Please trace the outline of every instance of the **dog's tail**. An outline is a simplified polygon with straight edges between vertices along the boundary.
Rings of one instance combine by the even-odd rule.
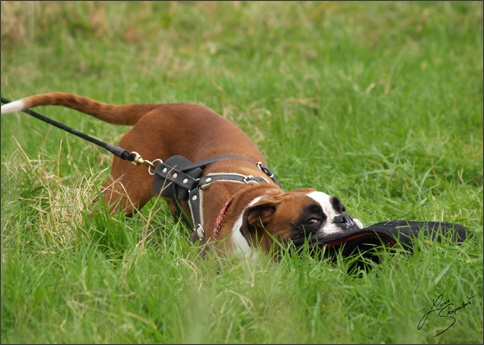
[[[6,114],[38,106],[49,105],[59,105],[74,109],[93,116],[103,121],[114,124],[123,125],[134,125],[143,115],[160,105],[154,104],[139,104],[113,105],[104,103],[82,96],[70,93],[58,92],[54,92],[30,96],[1,106],[1,114]]]

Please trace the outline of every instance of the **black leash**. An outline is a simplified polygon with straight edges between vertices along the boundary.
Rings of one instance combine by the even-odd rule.
[[[129,152],[118,146],[115,146],[104,142],[98,139],[81,132],[42,115],[34,111],[29,109],[21,110],[21,111],[36,118],[48,123],[70,133],[97,145],[105,149],[124,160],[132,161],[135,164],[142,164],[147,161],[142,160],[136,152]],[[1,102],[5,104],[12,102],[2,97],[1,98]]]

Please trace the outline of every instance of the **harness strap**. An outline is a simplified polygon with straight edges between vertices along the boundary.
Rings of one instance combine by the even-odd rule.
[[[168,187],[166,181],[172,182],[186,191],[194,189],[198,184],[199,180],[197,174],[202,172],[201,171],[191,175],[183,171],[186,169],[181,170],[174,166],[168,164],[164,162],[160,162],[155,169],[154,174],[163,178],[161,179],[155,179],[155,189],[158,193],[164,190]],[[177,199],[186,200],[186,197],[178,195]]]
[[[177,155],[169,158],[164,162],[158,159],[159,163],[156,167],[152,175],[156,175],[154,181],[154,187],[155,191],[165,197],[180,200],[188,200],[189,196],[189,191],[206,184],[213,179],[220,179],[219,174],[214,174],[210,177],[202,177],[203,172],[202,168],[215,162],[225,159],[244,159],[249,161],[256,165],[259,169],[271,178],[280,187],[279,183],[267,167],[263,166],[261,162],[256,163],[245,157],[236,155],[225,155],[211,158],[195,163],[190,162],[186,157]],[[237,174],[224,174],[226,180],[238,181],[242,183],[250,182],[251,178]]]
[[[188,201],[193,221],[193,227],[197,229],[199,233],[203,231],[202,225],[204,221],[202,211],[201,213],[201,208],[203,197],[203,190],[210,184],[217,181],[222,182],[232,182],[244,184],[270,183],[265,178],[261,177],[248,176],[232,173],[233,174],[219,173],[216,174],[210,174],[201,178],[198,187],[190,191]],[[200,237],[200,234],[197,235]]]
[[[192,163],[188,165],[184,165],[177,170],[175,169],[175,173],[181,173],[199,168],[202,168],[208,165],[216,162],[221,160],[230,159],[243,159],[253,163],[255,162],[245,156],[235,155],[222,155],[200,161],[196,163]],[[272,179],[276,184],[280,186],[280,184],[273,173],[271,172],[269,168],[263,165],[262,162],[255,163],[258,168]],[[161,162],[160,164],[163,164],[163,167],[167,167],[169,170],[174,168]],[[178,176],[183,176],[182,174]],[[181,180],[180,178],[177,180]]]
[[[223,155],[203,160],[183,168],[182,171],[190,170],[201,167],[204,167],[212,163],[225,159],[243,159],[253,163],[255,162],[245,156],[235,155]],[[262,162],[257,162],[256,164],[258,168],[268,176],[280,187],[280,184],[273,173],[271,172],[269,168],[263,165]],[[236,175],[235,173],[230,175]]]

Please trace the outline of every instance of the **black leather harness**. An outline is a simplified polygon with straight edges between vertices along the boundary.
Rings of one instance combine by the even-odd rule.
[[[154,160],[159,162],[154,171],[154,187],[155,191],[165,197],[173,199],[178,211],[181,213],[186,224],[192,227],[194,231],[194,237],[203,241],[204,237],[204,231],[202,227],[203,221],[203,213],[201,209],[204,189],[213,182],[231,182],[245,184],[249,184],[270,183],[265,177],[256,177],[249,175],[243,175],[235,173],[212,173],[202,177],[203,168],[214,162],[226,159],[242,159],[247,160],[253,163],[273,181],[280,186],[280,185],[272,172],[260,162],[256,163],[246,157],[237,155],[225,155],[211,158],[195,163],[193,163],[184,156],[176,155],[169,158],[164,162],[160,160]],[[179,205],[179,201],[188,201],[191,214],[191,218],[186,215]]]

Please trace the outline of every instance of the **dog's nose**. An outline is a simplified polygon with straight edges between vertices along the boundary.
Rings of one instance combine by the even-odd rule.
[[[351,228],[358,228],[358,226],[357,225],[349,215],[345,213],[343,213],[339,215],[335,217],[334,216],[333,223],[336,223],[348,229]]]
[[[333,223],[352,223],[353,221],[351,217],[347,214],[345,213],[343,213],[339,215],[335,217],[334,216]]]

